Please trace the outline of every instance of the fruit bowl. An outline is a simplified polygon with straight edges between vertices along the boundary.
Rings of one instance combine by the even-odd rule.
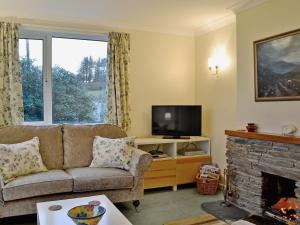
[[[82,206],[77,206],[73,208],[68,211],[68,216],[72,219],[75,224],[80,225],[97,225],[100,221],[103,215],[105,214],[106,210],[104,207],[97,205],[96,206],[90,205],[80,205]]]

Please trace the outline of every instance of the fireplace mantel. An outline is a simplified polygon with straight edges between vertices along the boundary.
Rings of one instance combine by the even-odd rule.
[[[265,133],[253,132],[248,132],[244,130],[225,130],[225,134],[229,136],[236,137],[254,139],[268,141],[283,143],[294,144],[300,145],[300,137],[298,136],[286,136],[278,134]]]
[[[299,206],[300,204],[300,137],[255,132],[250,132],[238,130],[226,130],[225,133],[227,136],[226,148],[227,164],[227,169],[234,171],[234,176],[229,184],[233,192],[233,196],[228,196],[228,200],[232,203],[254,214],[262,215],[267,206],[269,207],[263,192],[266,181],[267,175],[272,175],[291,180],[295,184],[294,191]],[[290,196],[282,196],[286,198]],[[278,186],[274,185],[274,188]]]

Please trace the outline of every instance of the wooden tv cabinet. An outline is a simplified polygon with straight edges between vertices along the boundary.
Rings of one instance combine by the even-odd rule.
[[[210,139],[206,137],[192,137],[189,139],[173,139],[151,138],[137,138],[135,141],[135,147],[148,152],[158,148],[168,155],[166,158],[154,159],[151,165],[150,170],[145,173],[144,186],[145,189],[157,188],[162,187],[172,187],[175,192],[177,189],[177,185],[190,183],[194,183],[196,181],[195,178],[201,164],[211,163],[210,143]],[[188,148],[193,147],[200,149],[204,151],[202,155],[190,156],[179,155],[180,150],[186,148],[189,144]]]

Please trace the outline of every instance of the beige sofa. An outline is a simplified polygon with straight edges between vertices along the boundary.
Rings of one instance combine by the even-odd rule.
[[[126,137],[126,133],[122,131],[119,127],[111,125],[54,125],[50,126],[17,126],[5,127],[0,129],[0,143],[11,144],[25,141],[37,136],[40,141],[40,151],[44,163],[50,171],[20,177],[6,185],[0,180],[0,218],[21,215],[36,213],[36,203],[46,201],[103,194],[114,202],[120,202],[140,200],[143,196],[143,179],[144,173],[148,168],[152,162],[152,158],[149,154],[137,149],[134,149],[131,163],[131,167],[129,171],[113,168],[89,168],[92,158],[92,146],[94,137],[99,136],[111,138],[115,138]]]

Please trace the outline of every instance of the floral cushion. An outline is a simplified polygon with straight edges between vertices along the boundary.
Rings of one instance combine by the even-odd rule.
[[[124,138],[112,139],[96,136],[93,143],[93,159],[90,165],[90,167],[104,167],[119,168],[127,170],[129,170],[129,166],[132,154],[132,149],[128,146],[133,144],[133,138],[127,138],[129,137]]]
[[[3,178],[4,183],[7,183],[11,181],[20,176],[28,175],[34,173],[47,171],[47,169],[43,163],[39,150],[39,137],[35,137],[32,139],[21,143],[13,144],[0,144],[0,171]]]

